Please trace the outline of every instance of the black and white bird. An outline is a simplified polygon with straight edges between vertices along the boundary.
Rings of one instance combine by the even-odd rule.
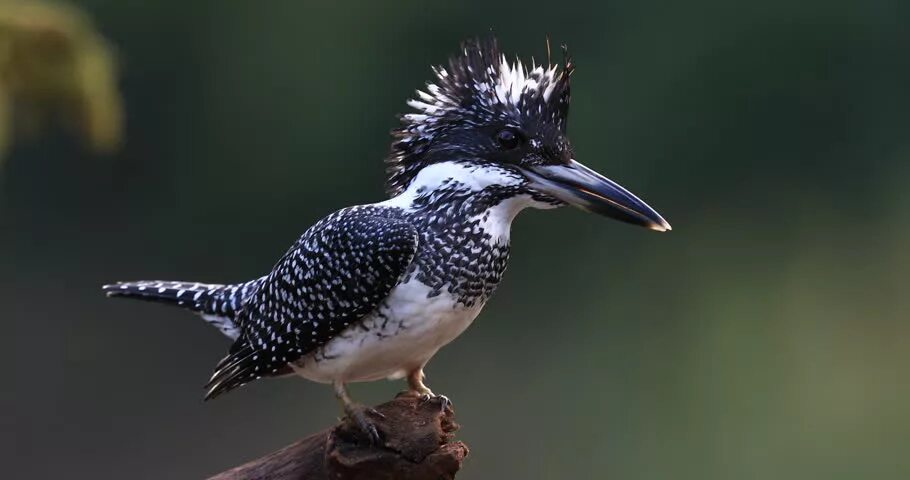
[[[511,63],[499,51],[496,39],[467,41],[447,65],[434,67],[435,78],[407,104],[416,111],[403,115],[388,157],[388,201],[339,209],[311,226],[265,276],[243,283],[223,285],[165,281],[124,282],[102,287],[108,296],[130,297],[175,305],[194,311],[234,341],[228,355],[218,363],[207,388],[206,400],[262,377],[296,374],[310,380],[332,384],[347,413],[376,439],[363,407],[350,401],[345,383],[407,377],[409,390],[427,399],[438,398],[424,383],[423,369],[434,354],[464,331],[477,316],[501,280],[509,258],[511,222],[525,208],[549,209],[567,204],[661,232],[671,228],[657,212],[622,187],[576,161],[566,134],[573,64],[566,53],[563,65],[524,66],[519,59]]]

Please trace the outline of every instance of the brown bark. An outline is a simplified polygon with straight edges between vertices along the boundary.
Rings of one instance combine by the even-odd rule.
[[[348,419],[329,429],[313,434],[282,449],[214,476],[208,480],[320,480],[324,479],[345,480],[398,480],[453,479],[468,452],[467,446],[459,441],[452,441],[458,426],[454,421],[454,413],[450,408],[443,412],[438,401],[422,401],[412,396],[401,396],[375,408],[385,417],[370,416],[382,438],[381,445],[371,445],[367,437]]]

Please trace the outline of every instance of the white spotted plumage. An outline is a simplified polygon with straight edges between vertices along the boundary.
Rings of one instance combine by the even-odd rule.
[[[151,281],[129,282],[104,287],[108,294],[170,303],[193,310],[235,341],[228,354],[215,368],[206,398],[211,398],[258,378],[293,373],[320,382],[340,383],[400,377],[420,370],[440,348],[461,334],[475,319],[500,282],[509,258],[510,226],[517,213],[528,207],[551,208],[563,203],[528,188],[529,181],[508,162],[486,160],[489,136],[477,128],[485,124],[510,125],[533,122],[538,134],[529,158],[566,154],[568,147],[564,134],[572,65],[527,68],[518,60],[510,64],[493,43],[472,42],[447,67],[435,67],[436,80],[407,104],[418,111],[403,116],[404,126],[396,132],[389,163],[388,185],[392,198],[379,203],[343,208],[312,225],[265,276],[245,283],[229,285]]]
[[[428,297],[431,288],[415,278],[407,282],[398,284],[376,310],[365,316],[357,326],[343,331],[324,346],[294,362],[294,370],[302,377],[322,383],[371,381],[386,378],[392,379],[401,378],[409,372],[424,366],[441,347],[453,340],[468,327],[480,311],[483,306],[463,307],[449,293]]]

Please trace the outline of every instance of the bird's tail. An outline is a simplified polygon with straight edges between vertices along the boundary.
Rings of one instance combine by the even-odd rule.
[[[125,297],[179,306],[201,314],[205,320],[214,325],[231,338],[236,338],[238,333],[232,319],[242,306],[245,299],[254,291],[260,280],[230,285],[151,280],[145,281],[119,282],[101,287],[108,297]]]
[[[101,287],[108,297],[125,297],[180,306],[200,313],[217,314],[228,313],[231,306],[230,289],[235,286],[229,285],[150,280],[152,281],[145,281],[119,282]]]

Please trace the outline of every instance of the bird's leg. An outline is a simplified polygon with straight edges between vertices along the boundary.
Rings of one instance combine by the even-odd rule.
[[[384,418],[383,414],[372,408],[355,402],[349,396],[346,386],[343,382],[335,381],[333,385],[336,396],[342,404],[346,416],[353,420],[364,433],[369,437],[371,444],[378,445],[382,442],[378,431],[372,422],[368,421],[367,414]]]
[[[425,375],[421,367],[410,372],[409,373],[407,378],[408,382],[409,391],[421,397],[431,397],[435,395],[433,393],[423,382]]]
[[[422,367],[412,371],[408,375],[408,381],[409,393],[412,393],[416,395],[423,401],[439,400],[441,409],[443,411],[452,406],[452,402],[444,395],[435,395],[424,383],[425,376]]]

